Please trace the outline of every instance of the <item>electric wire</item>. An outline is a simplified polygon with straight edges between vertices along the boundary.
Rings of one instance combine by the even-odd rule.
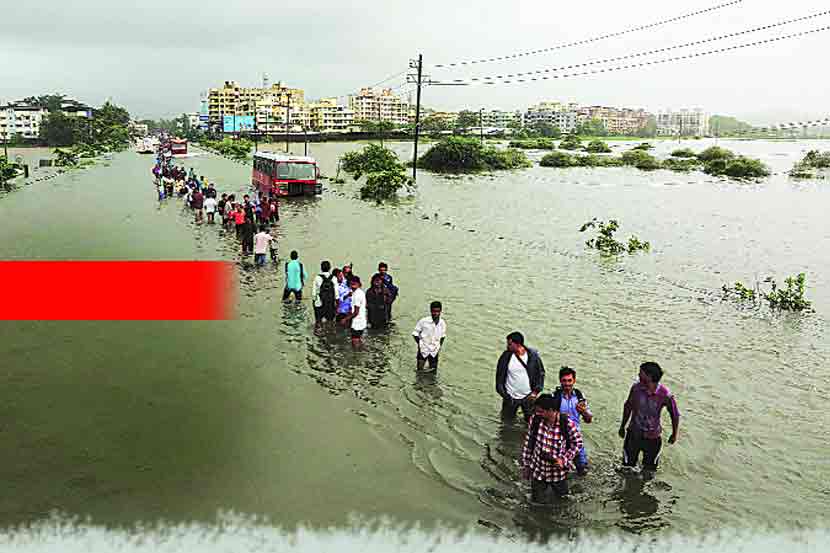
[[[449,63],[437,64],[431,66],[437,68],[446,68],[502,61],[546,53],[571,47],[583,45],[640,31],[664,25],[707,13],[727,7],[739,4],[744,0],[734,0],[729,2],[698,11],[685,14],[668,19],[616,32],[546,48],[487,58]]]
[[[606,73],[657,65],[734,51],[760,45],[767,44],[800,37],[830,30],[830,25],[810,30],[748,43],[701,52],[631,64],[558,75],[544,75],[525,78],[482,81],[430,81],[426,84],[435,85],[444,85],[448,84],[466,86],[524,83],[533,81],[561,79]]]
[[[767,30],[787,25],[806,21],[830,14],[830,10],[817,13],[772,24],[691,42],[626,55],[564,66],[548,68],[530,71],[480,77],[472,77],[465,79],[454,79],[450,82],[460,83],[471,81],[497,80],[562,71],[577,68],[614,62],[657,54],[684,48],[701,45]]]

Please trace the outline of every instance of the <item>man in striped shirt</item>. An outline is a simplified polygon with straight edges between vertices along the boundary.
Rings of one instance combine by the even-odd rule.
[[[566,414],[559,412],[561,401],[548,394],[541,394],[535,401],[535,413],[530,419],[528,432],[520,460],[524,478],[531,480],[532,500],[536,503],[551,503],[551,492],[560,497],[568,495],[567,476],[568,472],[574,469],[574,460],[584,444],[580,430]]]

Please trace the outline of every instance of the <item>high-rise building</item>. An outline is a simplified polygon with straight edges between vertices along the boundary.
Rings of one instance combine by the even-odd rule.
[[[709,134],[709,124],[710,116],[701,109],[698,108],[694,109],[681,109],[678,111],[668,110],[659,112],[656,116],[657,128],[657,134],[661,136],[705,136]]]
[[[364,88],[356,95],[349,96],[349,106],[353,113],[354,121],[390,122],[394,125],[406,125],[409,121],[409,106],[398,96],[394,94],[391,89],[385,89],[379,92],[369,88]]]
[[[577,113],[566,106],[558,102],[542,102],[534,106],[529,107],[525,113],[524,118],[524,126],[531,127],[538,123],[543,122],[558,128],[562,133],[570,133],[574,131],[577,125]]]
[[[41,137],[41,127],[49,112],[45,107],[38,106],[19,100],[0,105],[0,139],[9,140],[19,137],[28,140],[35,140]],[[92,118],[93,108],[73,99],[64,98],[61,103],[61,112],[68,117]]]
[[[322,133],[345,133],[359,130],[354,124],[354,115],[351,109],[343,105],[338,105],[336,98],[324,98],[309,105],[310,121],[311,128]]]
[[[285,130],[289,118],[291,127],[309,125],[303,89],[285,87],[280,83],[276,83],[267,88],[250,88],[242,87],[234,81],[225,81],[223,88],[212,88],[208,93],[208,123],[213,128],[223,129],[226,115],[255,120],[258,127],[261,120],[265,127],[257,130],[266,132],[270,131]],[[234,123],[233,128],[239,126]]]

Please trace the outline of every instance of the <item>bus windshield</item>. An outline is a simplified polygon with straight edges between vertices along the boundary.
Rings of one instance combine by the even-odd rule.
[[[315,165],[310,163],[279,163],[277,166],[277,178],[287,180],[315,180],[316,176]]]

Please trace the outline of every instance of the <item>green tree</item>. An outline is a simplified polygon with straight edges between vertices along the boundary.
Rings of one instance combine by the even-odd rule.
[[[657,136],[657,124],[656,117],[652,116],[649,116],[646,125],[636,131],[635,136],[643,138],[652,138]]]
[[[537,121],[531,126],[531,130],[538,136],[557,139],[561,137],[561,131],[557,126],[545,121]]]
[[[608,133],[604,123],[598,118],[593,118],[580,124],[576,129],[575,133],[581,136],[598,137],[607,136]]]
[[[421,130],[425,133],[432,134],[436,134],[450,129],[446,119],[433,115],[429,115],[420,122]]]
[[[35,96],[31,96],[24,99],[24,103],[30,104],[38,107],[47,109],[51,113],[60,111],[65,97],[63,94],[47,94],[49,95]]]
[[[70,146],[74,144],[79,131],[77,118],[68,116],[61,111],[55,111],[46,116],[41,127],[41,138],[49,147],[59,147]]]
[[[479,114],[480,113],[467,110],[461,110],[458,115],[455,126],[456,129],[466,130],[472,127],[478,127],[480,119]]]

